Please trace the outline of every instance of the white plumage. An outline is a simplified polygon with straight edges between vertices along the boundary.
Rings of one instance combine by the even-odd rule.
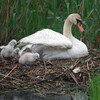
[[[30,45],[34,44],[38,45],[36,44],[40,45],[47,46],[57,47],[60,48],[58,47],[65,48],[71,48],[72,46],[72,42],[68,39],[70,38],[67,38],[63,35],[59,33],[49,29],[44,29],[40,31],[39,31],[34,34],[31,35],[24,38],[19,41],[21,43],[25,43],[23,44],[27,43],[26,44],[30,43]]]
[[[33,45],[27,45],[23,47],[19,52],[19,56],[23,55],[24,52],[27,48],[31,50],[31,46]]]
[[[13,58],[17,58],[21,56],[19,54],[20,50],[19,48],[15,48],[12,52],[11,55]]]
[[[19,63],[23,65],[30,65],[35,61],[38,59],[40,58],[38,57],[40,57],[38,53],[32,53],[28,52],[24,54],[19,58]]]
[[[49,60],[60,59],[73,58],[77,58],[82,57],[88,55],[88,51],[87,47],[84,43],[77,39],[73,36],[71,30],[72,24],[74,24],[78,26],[81,31],[83,31],[83,29],[81,25],[81,18],[79,14],[73,14],[69,15],[67,19],[65,21],[63,29],[63,35],[50,29],[44,29],[35,33],[31,35],[21,39],[19,42],[21,44],[28,44],[32,45],[32,48],[31,48],[33,52],[38,52],[38,53],[42,52],[42,54],[43,58]]]
[[[0,46],[0,59],[1,57],[2,59],[1,54],[2,49],[6,46],[2,45],[4,46]]]
[[[6,46],[3,45],[1,46],[0,47],[0,51]]]
[[[10,57],[11,57],[12,52],[14,49],[14,47],[17,43],[17,41],[13,39],[14,40],[12,40],[7,44],[9,45],[4,46],[2,50],[1,51],[1,55],[2,59],[6,59]]]

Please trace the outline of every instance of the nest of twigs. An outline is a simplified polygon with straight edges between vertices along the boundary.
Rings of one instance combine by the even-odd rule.
[[[23,66],[21,65],[16,61],[8,61],[7,63],[3,63],[1,59],[0,62],[0,90],[14,89],[18,89],[22,88],[26,89],[33,88],[38,92],[48,91],[48,92],[52,90],[55,91],[59,91],[61,94],[64,90],[68,89],[69,86],[76,86],[80,87],[85,88],[86,84],[91,80],[91,76],[94,70],[94,74],[98,69],[100,73],[100,50],[90,50],[89,53],[90,54],[86,57],[81,58],[77,59],[71,59],[50,61],[41,60],[43,61],[32,63],[34,64],[30,67]],[[77,67],[80,67],[81,69],[79,73],[73,73],[75,72],[71,71]],[[73,66],[72,70],[70,67],[72,67]]]

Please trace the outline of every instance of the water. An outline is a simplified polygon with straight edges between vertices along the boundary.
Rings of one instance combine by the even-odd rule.
[[[57,95],[53,95],[49,96],[51,95],[47,96],[37,96],[33,94],[35,93],[31,91],[27,91],[21,92],[23,91],[16,91],[18,92],[13,91],[13,92],[6,93],[4,94],[0,94],[0,100],[71,100],[70,96],[69,95],[69,94]],[[74,92],[72,92],[72,94],[73,100],[89,100],[87,99],[86,99],[85,94],[81,91],[80,91],[76,93]]]

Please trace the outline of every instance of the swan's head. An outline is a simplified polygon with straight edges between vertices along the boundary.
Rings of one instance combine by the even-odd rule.
[[[82,20],[80,15],[78,14],[72,14],[68,16],[69,19],[71,23],[72,23],[76,25],[77,25],[81,32],[85,31],[84,30],[82,26]]]

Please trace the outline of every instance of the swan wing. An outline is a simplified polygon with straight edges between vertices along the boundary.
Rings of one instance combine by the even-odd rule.
[[[52,47],[67,48],[72,48],[72,46],[73,46],[71,41],[70,40],[70,39],[59,33],[49,29],[44,29],[42,30],[37,32],[31,35],[21,39],[20,41],[19,39],[19,43],[22,44],[24,44],[28,45],[26,44],[40,45],[47,47]]]

